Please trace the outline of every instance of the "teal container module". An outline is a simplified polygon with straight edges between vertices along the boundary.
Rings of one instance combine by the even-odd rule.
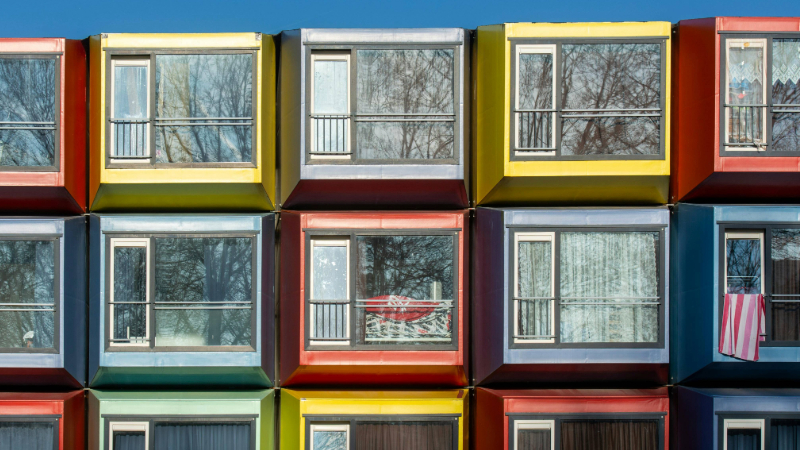
[[[679,203],[673,214],[672,289],[672,337],[671,377],[673,383],[691,384],[708,382],[725,383],[745,382],[767,384],[800,380],[800,330],[798,326],[800,279],[797,272],[800,265],[800,206],[705,206]],[[725,293],[764,294],[766,306],[765,341],[760,343],[758,362],[749,362],[727,356],[718,351]]]
[[[88,399],[88,450],[178,450],[182,449],[203,450],[273,450],[275,437],[274,390],[227,392],[108,392],[91,390]]]
[[[246,215],[92,215],[90,221],[91,250],[90,259],[90,332],[89,383],[91,387],[228,386],[263,388],[273,385],[274,359],[274,214]]]

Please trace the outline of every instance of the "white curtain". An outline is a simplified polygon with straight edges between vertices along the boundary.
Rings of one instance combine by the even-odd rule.
[[[519,242],[518,251],[518,297],[524,298],[518,301],[518,328],[516,334],[528,336],[548,336],[552,334],[550,327],[551,301],[545,298],[551,296],[551,273],[552,251],[550,242],[532,242]]]

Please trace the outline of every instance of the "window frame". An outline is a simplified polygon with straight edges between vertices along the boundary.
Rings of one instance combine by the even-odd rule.
[[[53,300],[54,326],[53,347],[43,348],[29,348],[25,347],[11,348],[0,347],[0,354],[8,353],[57,354],[61,353],[60,341],[61,323],[60,325],[61,313],[61,261],[62,257],[61,252],[61,240],[64,235],[58,234],[33,234],[29,235],[21,234],[9,234],[7,235],[0,235],[0,242],[10,240],[33,241],[52,241],[54,248],[54,259]],[[2,303],[0,303],[0,308],[2,308]]]
[[[458,320],[460,312],[459,304],[460,298],[459,292],[460,242],[461,228],[445,229],[319,229],[303,229],[305,247],[303,256],[304,282],[306,287],[304,295],[304,351],[454,351],[459,349],[459,331]],[[371,345],[358,343],[358,338],[355,333],[357,316],[357,300],[356,277],[352,276],[357,266],[357,245],[354,244],[358,236],[450,236],[453,240],[453,287],[451,337],[451,343],[417,345],[401,344],[381,344]],[[312,240],[326,237],[350,241],[348,252],[348,281],[349,307],[348,313],[350,342],[345,345],[326,344],[328,345],[311,344],[314,340],[310,338],[310,316],[311,270],[309,270],[311,262],[311,246]]]
[[[108,432],[107,439],[108,443],[107,448],[114,450],[113,440],[115,431],[144,431],[145,445],[143,450],[148,450],[150,442],[150,426],[148,422],[118,421],[120,422],[108,422]]]
[[[762,233],[762,258],[761,273],[762,279],[761,290],[765,300],[765,340],[758,343],[763,347],[800,347],[800,341],[776,341],[772,339],[772,279],[773,275],[771,249],[773,229],[795,229],[800,230],[800,223],[762,222],[719,222],[718,267],[720,268],[717,279],[720,287],[718,301],[718,329],[721,329],[724,309],[724,300],[727,289],[726,237],[730,229],[737,233],[747,232],[756,233]]]
[[[513,274],[514,280],[512,285],[513,299],[519,298],[519,284],[518,280],[519,270],[519,242],[547,242],[551,245],[550,278],[551,281],[549,299],[542,300],[549,300],[550,314],[550,328],[552,333],[556,332],[555,310],[554,312],[556,298],[555,294],[556,274],[556,244],[555,246],[556,234],[553,230],[549,232],[520,232],[514,233],[513,251],[514,255],[512,259],[514,272]],[[551,335],[550,339],[544,340],[534,340],[518,337],[517,333],[519,329],[519,302],[513,301],[511,306],[512,312],[513,334],[512,339],[515,344],[556,344],[556,335]]]
[[[661,349],[665,348],[665,312],[668,299],[665,295],[666,285],[665,275],[666,261],[666,225],[642,226],[602,226],[594,227],[572,226],[521,226],[507,225],[509,250],[507,256],[508,268],[517,268],[517,234],[523,235],[553,233],[554,237],[552,252],[554,260],[552,271],[554,281],[551,287],[554,297],[552,309],[554,325],[552,329],[554,336],[554,343],[515,342],[516,329],[509,327],[507,343],[509,349],[550,349],[573,348],[646,348]],[[658,233],[658,275],[659,279],[658,292],[658,340],[652,343],[642,342],[636,343],[606,342],[567,343],[561,342],[559,330],[561,325],[560,316],[560,270],[561,242],[560,236],[562,232],[585,232],[608,233],[641,232]],[[516,324],[514,300],[512,295],[507,299],[508,311],[506,323],[510,325]],[[507,287],[509,294],[516,293],[518,270],[508,274]]]
[[[328,415],[303,414],[302,419],[304,422],[305,450],[312,450],[310,433],[314,425],[329,424],[346,425],[349,429],[349,433],[348,450],[355,450],[356,446],[355,437],[358,424],[360,422],[374,423],[379,422],[444,422],[449,419],[453,421],[453,450],[459,450],[459,423],[462,418],[462,414],[426,414],[422,415],[410,414],[378,414],[369,416],[357,414],[353,415],[344,414]]]
[[[63,52],[38,52],[28,53],[6,52],[0,51],[0,59],[51,59],[55,60],[55,66],[54,71],[55,75],[54,122],[51,129],[49,123],[42,129],[54,131],[54,164],[49,166],[4,166],[0,165],[0,173],[5,172],[60,172],[61,168],[60,160],[61,158],[62,136],[61,129],[61,92],[62,88],[61,83]],[[4,127],[4,124],[0,124],[0,130],[13,129],[16,127]]]
[[[148,113],[148,119],[140,119],[147,120],[145,127],[145,151],[146,157],[125,159],[117,158],[110,156],[115,153],[116,147],[115,128],[113,124],[109,124],[109,132],[108,136],[110,153],[108,158],[111,164],[121,164],[127,166],[134,164],[152,164],[153,159],[152,152],[151,141],[150,137],[153,133],[152,126],[152,120],[149,118],[151,109],[151,103],[150,92],[154,89],[150,82],[154,79],[149,75],[152,69],[151,64],[151,58],[139,57],[118,57],[110,59],[111,63],[111,67],[109,73],[110,82],[109,111],[109,121],[113,120],[113,112],[115,109],[115,89],[116,83],[115,68],[119,66],[122,67],[145,67],[147,74],[147,81],[146,86],[147,102],[145,106]]]
[[[518,441],[519,431],[523,430],[538,429],[546,429],[550,431],[551,435],[551,439],[550,450],[556,450],[556,445],[555,420],[521,420],[513,420],[513,433],[510,440],[513,439],[513,450],[519,450],[519,445]]]
[[[221,48],[161,48],[145,49],[105,48],[105,94],[106,105],[104,115],[105,140],[104,145],[106,169],[165,169],[188,168],[257,168],[259,148],[258,124],[261,119],[258,109],[260,92],[258,84],[260,47],[227,49]],[[251,90],[252,99],[251,106],[251,160],[239,162],[202,162],[180,163],[159,163],[155,162],[156,140],[156,64],[158,56],[179,55],[231,55],[234,54],[247,54],[252,55]],[[112,89],[113,69],[113,61],[117,59],[131,59],[137,57],[144,59],[149,56],[148,89],[148,129],[147,146],[149,153],[149,161],[136,163],[120,162],[111,157],[113,151],[111,117],[112,113],[111,104],[114,93]]]
[[[770,437],[771,422],[773,419],[784,420],[796,420],[800,423],[800,415],[796,412],[751,411],[725,411],[723,412],[716,412],[718,428],[718,436],[717,440],[719,450],[726,450],[725,444],[727,443],[727,432],[726,421],[746,423],[750,422],[754,424],[762,422],[762,450],[771,449],[771,435]]]
[[[562,421],[620,420],[658,421],[658,436],[659,450],[664,450],[666,412],[632,412],[598,413],[506,413],[508,420],[508,450],[517,450],[517,423],[537,423],[552,422],[552,450],[561,450],[560,434]]]
[[[346,434],[346,445],[348,449],[351,447],[350,423],[342,423],[326,424],[318,422],[309,422],[308,444],[307,447],[314,449],[314,432],[318,430],[321,431],[329,431],[340,432],[344,431]]]
[[[257,295],[258,291],[257,282],[261,267],[258,257],[258,232],[248,231],[180,233],[170,232],[117,232],[103,231],[105,247],[104,266],[105,274],[104,281],[105,293],[103,298],[105,327],[103,336],[105,352],[247,352],[255,352],[259,341],[257,321],[260,311],[260,300]],[[155,346],[157,326],[155,311],[156,267],[155,269],[156,251],[155,240],[160,238],[247,238],[251,240],[251,318],[250,323],[251,331],[250,344],[239,346],[159,346]],[[112,252],[111,239],[138,240],[148,240],[147,285],[148,287],[147,334],[150,338],[146,345],[111,345],[111,331],[112,309],[109,304],[113,288],[111,284]]]
[[[720,63],[719,69],[720,73],[718,86],[720,90],[719,111],[719,157],[767,157],[800,156],[800,147],[795,151],[772,151],[772,119],[775,114],[784,112],[789,113],[793,112],[800,113],[800,104],[785,106],[776,106],[773,102],[772,96],[773,76],[772,70],[773,58],[773,39],[800,39],[800,32],[780,32],[764,33],[719,31],[720,43],[719,51]],[[730,150],[726,144],[727,124],[726,98],[727,80],[728,75],[726,68],[729,40],[761,40],[766,40],[764,67],[765,75],[765,89],[764,136],[766,140],[764,151],[755,147],[738,150]],[[774,108],[778,108],[777,113]]]
[[[108,305],[109,311],[109,334],[108,345],[112,347],[142,347],[149,346],[152,339],[150,325],[152,317],[150,306],[153,300],[151,296],[153,293],[151,287],[152,280],[151,271],[151,248],[152,240],[147,238],[120,238],[112,237],[109,242],[109,268],[108,273],[110,289],[109,287],[109,297]],[[118,342],[110,337],[114,335],[114,319],[113,321],[115,306],[114,298],[115,248],[141,248],[145,248],[146,257],[145,268],[147,274],[145,282],[145,303],[146,307],[145,318],[145,337],[144,342]],[[117,245],[119,243],[128,245]]]
[[[351,125],[359,115],[368,116],[377,116],[381,114],[358,114],[357,89],[358,68],[357,51],[362,50],[452,50],[454,55],[453,64],[453,157],[442,159],[358,159],[357,131],[349,133],[348,156],[341,158],[322,158],[312,155],[312,108],[307,106],[303,119],[305,128],[304,165],[458,165],[461,160],[461,155],[465,140],[462,133],[463,115],[460,105],[464,102],[464,84],[462,80],[461,53],[463,42],[445,42],[439,43],[431,42],[404,45],[396,44],[365,43],[351,44],[304,44],[305,80],[304,92],[309,106],[311,102],[313,90],[313,59],[314,55],[335,53],[344,54],[349,51],[349,64],[348,68],[349,82],[348,108],[349,112],[348,129],[353,131],[357,128]],[[424,117],[440,115],[435,113]]]
[[[147,425],[146,432],[145,450],[155,449],[155,425],[159,423],[172,423],[185,422],[197,424],[208,423],[220,423],[225,422],[244,423],[249,422],[250,426],[250,439],[249,450],[256,450],[256,446],[258,429],[256,422],[260,416],[244,414],[239,415],[235,414],[215,415],[108,415],[104,414],[100,416],[103,420],[105,442],[103,445],[105,450],[113,450],[112,445],[112,440],[111,425],[129,424],[134,425]]]
[[[519,47],[525,47],[551,45],[555,46],[553,76],[555,86],[553,120],[555,128],[553,139],[555,150],[546,154],[536,154],[526,149],[517,147],[517,136],[509,136],[509,161],[573,161],[596,160],[666,160],[666,140],[669,136],[665,131],[667,124],[667,79],[669,75],[666,61],[670,40],[668,36],[644,36],[639,37],[572,38],[508,38],[511,50],[509,81],[510,94],[509,109],[509,128],[507,128],[509,134],[516,134],[517,129],[516,110],[516,101],[518,94],[518,63]],[[563,57],[562,48],[563,44],[659,44],[661,49],[660,90],[660,116],[648,115],[642,117],[659,117],[659,153],[650,155],[562,155],[561,139],[563,114],[564,110],[562,100]],[[625,111],[643,111],[643,109],[630,109],[619,112],[630,117]],[[598,111],[599,117],[603,117],[604,111]],[[571,110],[575,113],[586,112],[579,110]],[[611,115],[607,117],[619,117]]]
[[[29,415],[0,415],[0,423],[6,422],[17,423],[24,422],[51,423],[53,426],[53,450],[60,450],[60,423],[62,419],[62,414],[49,414],[35,415],[31,414]]]

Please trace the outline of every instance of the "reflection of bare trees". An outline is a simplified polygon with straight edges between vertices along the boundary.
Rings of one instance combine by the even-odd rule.
[[[228,54],[224,55],[158,55],[156,62],[156,119],[189,118],[194,120],[178,120],[174,122],[192,122],[196,125],[171,125],[159,122],[156,138],[156,162],[246,162],[251,160],[252,126],[197,125],[201,123],[250,123],[250,119],[243,120],[219,119],[224,118],[252,118],[252,54]]]
[[[772,339],[780,341],[793,341],[800,340],[800,304],[791,301],[800,299],[800,229],[773,229],[771,247],[772,277],[772,286],[771,293],[785,296],[772,298],[769,304],[772,309]],[[781,300],[790,300],[785,303]]]
[[[800,105],[800,39],[775,39],[773,43],[773,87],[772,96],[773,104],[783,104]],[[772,151],[800,151],[800,114],[794,113],[775,113],[772,117]]]
[[[373,122],[357,122],[357,137],[360,157],[367,159],[441,159],[453,157],[454,121],[432,121],[432,119],[454,118],[454,53],[452,49],[420,49],[416,50],[357,50],[357,114],[362,115],[375,115]],[[397,119],[400,114],[402,121],[380,121],[380,117]],[[426,116],[426,114],[444,114],[444,116]]]
[[[35,311],[39,309],[53,309],[54,297],[54,243],[50,241],[0,241],[0,348],[18,348],[22,347],[45,348],[53,346],[55,313],[51,311]],[[37,307],[36,304],[52,304]],[[26,311],[7,311],[13,309]]]
[[[553,109],[553,56],[548,53],[524,53],[519,55],[518,106],[519,110],[544,109]],[[517,115],[519,134],[517,144],[519,148],[550,148],[552,144],[552,112],[522,112]]]
[[[726,258],[727,264],[727,293],[736,294],[757,294],[761,292],[761,256],[760,243],[758,239],[727,239],[727,254]]]
[[[159,302],[174,302],[176,307],[247,307],[247,309],[182,309],[168,310],[160,309],[156,310],[157,346],[174,341],[171,345],[249,345],[251,335],[251,310],[248,304],[232,302],[252,302],[252,238],[157,238],[156,243],[156,306],[163,307]],[[207,302],[218,302],[211,305],[200,305]]]
[[[11,58],[0,58],[0,122],[48,122],[55,126],[55,59]],[[55,130],[0,130],[0,166],[49,166],[54,164]]]

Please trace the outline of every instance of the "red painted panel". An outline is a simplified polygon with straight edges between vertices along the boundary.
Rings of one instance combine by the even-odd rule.
[[[717,22],[718,30],[723,31],[741,31],[764,32],[800,31],[800,17],[718,17]]]
[[[87,94],[86,53],[82,42],[75,40],[65,40],[65,47],[64,82],[62,92],[64,116],[62,131],[62,141],[66,150],[62,155],[62,163],[65,187],[84,212],[86,211],[87,186],[86,159],[86,108]]]
[[[60,415],[59,430],[59,450],[83,450],[85,446],[84,417],[84,390],[65,393],[0,393],[0,416],[5,415]]]
[[[374,207],[378,208],[407,207],[432,209],[437,208],[467,207],[468,203],[464,181],[460,180],[301,180],[293,190],[282,207],[289,208],[303,208],[322,209],[356,207]]]
[[[299,354],[304,342],[303,331],[298,325],[301,321],[301,303],[296,300],[305,296],[301,283],[301,271],[302,255],[301,251],[302,231],[300,215],[284,211],[281,215],[280,228],[280,259],[279,263],[280,271],[280,306],[279,311],[280,329],[280,375],[279,380],[282,385],[299,366]]]

